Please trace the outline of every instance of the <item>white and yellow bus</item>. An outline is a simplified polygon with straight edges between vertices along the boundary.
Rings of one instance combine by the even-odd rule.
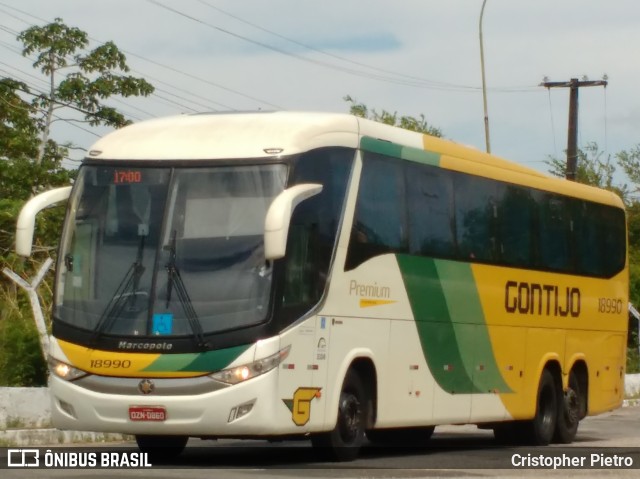
[[[555,178],[451,142],[343,114],[273,112],[269,113],[188,115],[138,123],[109,134],[92,147],[71,190],[58,258],[49,363],[53,419],[56,428],[134,434],[142,451],[165,445],[164,453],[181,451],[189,438],[307,437],[339,459],[354,459],[364,441],[400,444],[421,444],[440,424],[473,424],[493,429],[498,440],[520,440],[539,445],[573,441],[581,418],[619,407],[623,398],[628,292],[625,212],[621,200],[612,193]],[[32,230],[20,230],[16,249],[27,256],[31,250]],[[69,195],[70,187],[34,200],[38,208]]]

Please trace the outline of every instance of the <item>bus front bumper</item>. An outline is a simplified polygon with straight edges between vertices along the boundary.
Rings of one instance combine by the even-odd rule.
[[[127,395],[98,393],[51,375],[50,380],[53,425],[58,429],[152,435],[222,436],[231,437],[304,433],[292,423],[290,411],[283,402],[277,400],[277,370],[233,386],[205,394],[164,396],[152,394]]]

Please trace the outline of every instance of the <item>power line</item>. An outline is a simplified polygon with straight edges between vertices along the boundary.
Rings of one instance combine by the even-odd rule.
[[[482,87],[462,85],[432,80],[405,74],[371,65],[328,52],[283,35],[251,22],[217,7],[204,0],[197,0],[203,5],[245,24],[308,50],[354,65],[391,76],[374,75],[360,70],[355,70],[301,56],[266,43],[227,30],[194,17],[175,8],[169,7],[156,0],[147,0],[154,5],[223,33],[276,52],[296,59],[354,75],[402,85],[436,90],[478,92]],[[504,87],[490,88],[490,90],[498,92],[532,92],[536,90],[535,85],[523,87]]]
[[[204,0],[197,0],[207,7],[257,29],[311,51],[313,51],[341,61],[383,73],[411,80],[422,82],[436,86],[448,87],[466,89],[477,89],[474,87],[443,82],[439,82],[405,74],[385,69],[354,60],[338,55],[326,51],[309,45],[283,35],[246,20],[236,15],[230,13],[215,6]]]
[[[356,70],[317,60],[312,59],[287,51],[264,42],[258,41],[217,26],[169,6],[165,5],[157,0],[147,0],[149,3],[175,14],[225,34],[272,51],[304,62],[358,76],[401,85],[438,90],[459,91],[475,91],[477,88],[469,87],[447,87],[432,85],[427,85],[422,82],[398,79],[364,72],[360,70]]]
[[[201,82],[214,87],[237,95],[245,98],[276,109],[284,109],[284,108],[269,101],[252,96],[235,89],[225,86],[202,77],[184,72],[178,69],[150,59],[136,53],[124,49],[120,49],[123,53],[181,75]],[[44,23],[48,23],[49,21],[36,16],[24,11],[1,2],[0,4]],[[236,109],[209,99],[208,101],[230,110]],[[89,36],[89,39],[102,45],[105,42]],[[24,23],[31,26],[35,25],[25,20],[19,19]],[[171,87],[179,90],[180,88],[172,85]],[[151,76],[141,73],[145,76]],[[19,33],[15,32],[16,36]]]

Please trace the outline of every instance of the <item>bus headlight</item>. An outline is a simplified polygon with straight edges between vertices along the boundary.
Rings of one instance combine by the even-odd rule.
[[[256,377],[269,371],[277,367],[288,355],[290,350],[290,346],[287,347],[270,356],[251,363],[219,371],[210,375],[211,378],[229,384],[237,384],[246,380]]]
[[[48,362],[49,368],[52,373],[58,377],[68,381],[74,380],[79,378],[88,374],[87,372],[81,370],[69,365],[50,356],[49,355]]]

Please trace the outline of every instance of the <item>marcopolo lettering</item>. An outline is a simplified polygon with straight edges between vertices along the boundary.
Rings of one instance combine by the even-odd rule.
[[[579,317],[581,308],[581,293],[579,288],[573,287],[560,287],[556,285],[511,281],[507,281],[505,285],[505,309],[508,313],[531,314],[565,317]]]
[[[163,342],[137,342],[119,341],[118,345],[118,349],[135,350],[146,350],[150,351],[167,350],[171,350],[173,346],[171,343]]]

